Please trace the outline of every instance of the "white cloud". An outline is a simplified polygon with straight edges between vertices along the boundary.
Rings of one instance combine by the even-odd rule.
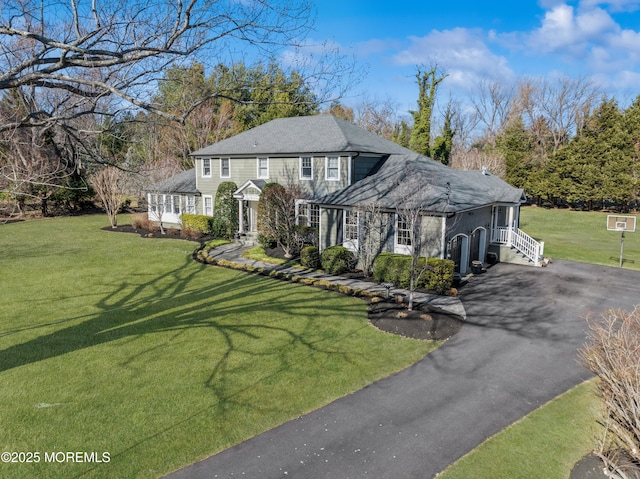
[[[621,31],[619,27],[607,12],[599,8],[580,9],[576,11],[572,6],[562,4],[554,7],[545,14],[542,25],[529,36],[529,46],[535,50],[544,53],[554,53],[569,54],[573,56],[586,54],[591,44],[600,44],[606,36]]]
[[[640,10],[640,0],[582,0],[579,5],[584,8],[589,8],[601,6],[605,6],[609,11],[616,12],[632,12]]]
[[[414,65],[427,65],[436,63],[448,73],[447,83],[453,87],[471,88],[472,84],[477,83],[479,78],[492,79],[511,80],[514,76],[513,72],[509,66],[506,58],[491,51],[486,45],[484,33],[478,30],[471,30],[463,28],[457,28],[450,30],[434,31],[423,37],[409,37],[410,45],[405,49],[397,53],[393,59],[396,64],[401,66]]]

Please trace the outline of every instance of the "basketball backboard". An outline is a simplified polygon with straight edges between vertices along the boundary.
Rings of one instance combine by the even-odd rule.
[[[607,231],[631,232],[635,232],[636,228],[636,216],[607,215]]]

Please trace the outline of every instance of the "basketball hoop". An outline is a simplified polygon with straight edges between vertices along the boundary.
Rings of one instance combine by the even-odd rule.
[[[619,266],[623,267],[623,253],[625,232],[635,232],[636,228],[636,216],[607,215],[607,231],[617,231],[621,233],[621,240],[620,253]]]

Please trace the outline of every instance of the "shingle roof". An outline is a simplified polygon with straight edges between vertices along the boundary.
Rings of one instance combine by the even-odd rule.
[[[145,188],[146,191],[156,191],[166,193],[177,193],[200,194],[196,187],[196,172],[194,167],[192,169],[184,171],[172,177]]]
[[[316,115],[314,116],[296,117],[276,119],[264,124],[194,152],[191,156],[218,156],[288,154],[351,152],[389,154],[403,154],[411,151],[348,122],[330,115]]]
[[[416,153],[400,155],[392,155],[377,173],[361,180],[348,187],[314,201],[322,205],[337,206],[353,206],[366,203],[376,203],[383,208],[394,209],[403,205],[408,208],[417,207],[425,211],[437,213],[453,213],[496,203],[519,203],[524,197],[524,190],[513,187],[496,176],[478,171],[462,171],[452,169],[440,163]]]

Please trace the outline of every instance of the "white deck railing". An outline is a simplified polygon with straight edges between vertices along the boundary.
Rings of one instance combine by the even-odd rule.
[[[541,266],[541,261],[544,251],[544,242],[539,242],[518,228],[513,229],[506,227],[498,227],[492,231],[492,241],[495,243],[504,244],[508,246],[513,247],[533,262],[535,266]]]

